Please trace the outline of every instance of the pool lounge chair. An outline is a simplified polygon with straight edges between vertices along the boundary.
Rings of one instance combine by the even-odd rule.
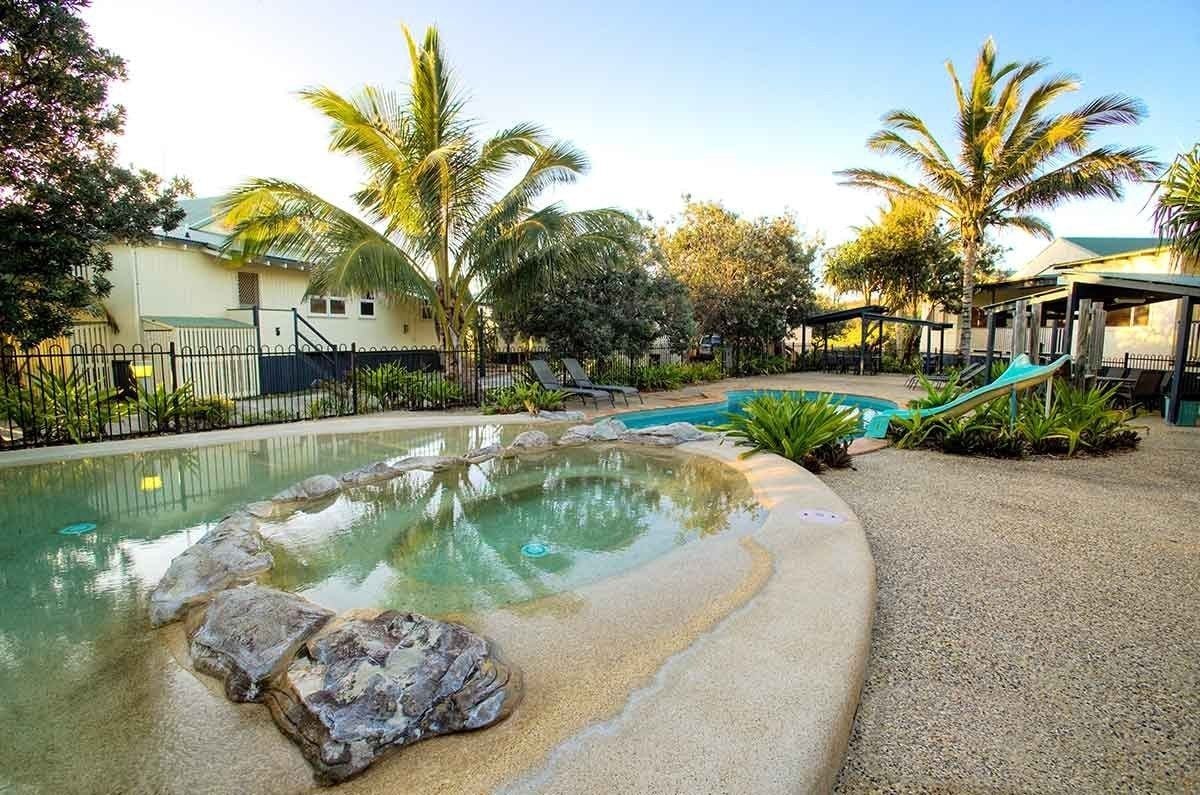
[[[639,390],[631,386],[598,384],[594,384],[579,361],[573,358],[563,358],[562,362],[575,385],[580,388],[586,389],[601,390],[614,395],[619,394],[624,398],[625,404],[629,405],[629,395],[637,396],[644,405],[644,400],[640,394]]]
[[[968,385],[984,371],[985,365],[976,362],[958,372],[958,384],[963,385]],[[947,384],[951,377],[952,373],[936,373],[932,374],[926,374],[926,378],[931,384],[940,385]],[[914,374],[907,382],[908,388],[914,389],[921,383],[918,375]]]
[[[545,389],[562,391],[568,395],[579,397],[586,406],[586,399],[591,398],[598,409],[598,400],[602,397],[609,399],[611,404],[615,407],[615,399],[612,393],[596,389],[589,389],[565,386],[553,372],[545,360],[537,359],[531,359],[529,363],[530,368],[539,384]]]

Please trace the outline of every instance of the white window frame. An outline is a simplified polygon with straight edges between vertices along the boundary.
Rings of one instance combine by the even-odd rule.
[[[377,316],[377,301],[373,293],[369,292],[359,297],[359,305],[358,316],[362,319],[375,320]],[[362,310],[365,304],[369,304],[371,308],[371,314],[364,314]]]
[[[346,297],[329,295],[313,295],[308,297],[308,315],[312,317],[344,318],[348,316],[348,301]],[[312,304],[313,300],[321,300],[325,302],[325,312],[317,312],[313,311]],[[341,300],[344,310],[340,313],[332,313],[332,302]]]

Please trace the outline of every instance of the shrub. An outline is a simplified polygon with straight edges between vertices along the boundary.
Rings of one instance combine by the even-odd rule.
[[[739,376],[775,375],[788,372],[790,368],[790,361],[786,356],[768,355],[755,355],[740,359],[736,372]]]
[[[232,423],[236,410],[234,402],[228,398],[221,395],[201,398],[196,398],[192,401],[188,414],[189,425],[197,430],[227,427]]]
[[[956,371],[943,385],[934,384],[922,373],[916,373],[921,387],[926,391],[925,396],[909,401],[909,407],[918,409],[939,407],[951,402],[964,392],[964,388],[958,383],[959,376]]]
[[[151,430],[162,432],[179,429],[182,421],[189,416],[194,400],[193,388],[191,382],[173,390],[169,390],[163,385],[158,385],[152,390],[139,389],[137,395],[137,412],[146,418]]]
[[[118,390],[103,387],[86,376],[82,371],[76,370],[67,375],[62,375],[46,372],[30,376],[30,389],[22,394],[15,390],[7,391],[3,407],[6,417],[15,425],[19,425],[25,434],[36,435],[50,441],[70,441],[76,443],[100,437],[106,432],[106,426],[129,415],[129,406],[118,399]]]
[[[488,414],[506,414],[517,413],[523,410],[535,415],[544,410],[561,410],[567,394],[560,390],[547,390],[535,383],[519,383],[489,390],[485,394],[483,413]]]
[[[443,374],[409,370],[393,361],[368,370],[361,370],[355,375],[363,404],[371,405],[380,410],[390,410],[402,408],[414,408],[442,407],[462,401],[464,393],[462,385],[448,379]]]
[[[1115,407],[1112,402],[1116,390],[1079,389],[1064,381],[1055,382],[1053,397],[1048,410],[1043,399],[1030,394],[1019,401],[1015,420],[1011,415],[1010,398],[1002,397],[988,403],[967,414],[954,418],[894,417],[888,433],[898,447],[910,448],[919,447],[937,449],[947,453],[1015,458],[1029,453],[1074,455],[1081,452],[1098,453],[1136,446],[1140,440],[1137,429],[1129,423],[1135,416],[1132,411]]]
[[[810,400],[800,395],[785,394],[757,396],[742,405],[741,412],[727,415],[728,421],[716,428],[751,449],[741,455],[745,457],[763,451],[776,453],[817,473],[826,466],[844,466],[849,464],[846,452],[849,440],[859,430],[858,412],[845,409],[832,401],[832,395],[823,395]]]

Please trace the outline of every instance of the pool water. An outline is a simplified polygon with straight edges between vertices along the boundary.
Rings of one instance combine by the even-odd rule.
[[[742,405],[753,398],[764,395],[798,394],[810,399],[818,397],[824,393],[808,391],[764,390],[739,390],[727,392],[726,400],[683,407],[647,410],[620,414],[616,416],[629,428],[641,428],[677,422],[686,422],[701,426],[719,425],[727,421],[727,414],[739,412]],[[878,398],[846,394],[833,394],[834,403],[859,412],[859,436],[872,418],[879,412],[897,408],[894,402]]]
[[[295,436],[134,455],[117,455],[0,470],[0,733],[0,792],[160,791],[182,756],[196,753],[177,746],[180,720],[186,722],[195,679],[176,663],[147,621],[147,596],[173,558],[231,511],[315,473],[339,473],[373,461],[413,455],[452,454],[511,438],[523,428],[488,426],[344,436]],[[388,605],[436,613],[499,606],[569,589],[643,563],[683,543],[717,532],[735,532],[755,525],[757,513],[745,480],[714,462],[666,453],[608,450],[555,452],[539,462],[507,460],[438,475],[415,473],[298,518],[293,529],[270,524],[265,531],[278,563],[269,580],[333,607]],[[532,542],[548,547],[541,558],[522,554],[521,547]],[[208,710],[203,692],[189,709]]]
[[[759,512],[744,478],[716,461],[679,454],[611,448],[571,448],[548,456],[493,460],[479,467],[437,474],[413,472],[382,485],[345,494],[322,510],[263,527],[277,564],[266,581],[336,610],[372,604],[436,614],[499,607],[569,590],[634,567],[688,541],[718,532],[737,532],[756,527]]]

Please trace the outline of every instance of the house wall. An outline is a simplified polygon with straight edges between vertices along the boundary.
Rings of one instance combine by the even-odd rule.
[[[111,342],[128,346],[146,341],[140,318],[149,315],[224,317],[245,322],[253,320],[251,311],[238,309],[237,268],[201,247],[162,242],[138,246],[112,246],[113,269],[109,276],[114,288],[105,303],[121,329],[111,335]],[[390,305],[382,299],[376,302],[374,318],[360,316],[358,299],[349,295],[346,317],[312,317],[304,295],[309,281],[305,270],[256,265],[243,268],[259,274],[261,344],[287,347],[295,344],[291,308],[298,308],[301,315],[337,346],[357,343],[359,347],[427,347],[437,343],[433,321],[421,319],[419,302],[410,300]]]

